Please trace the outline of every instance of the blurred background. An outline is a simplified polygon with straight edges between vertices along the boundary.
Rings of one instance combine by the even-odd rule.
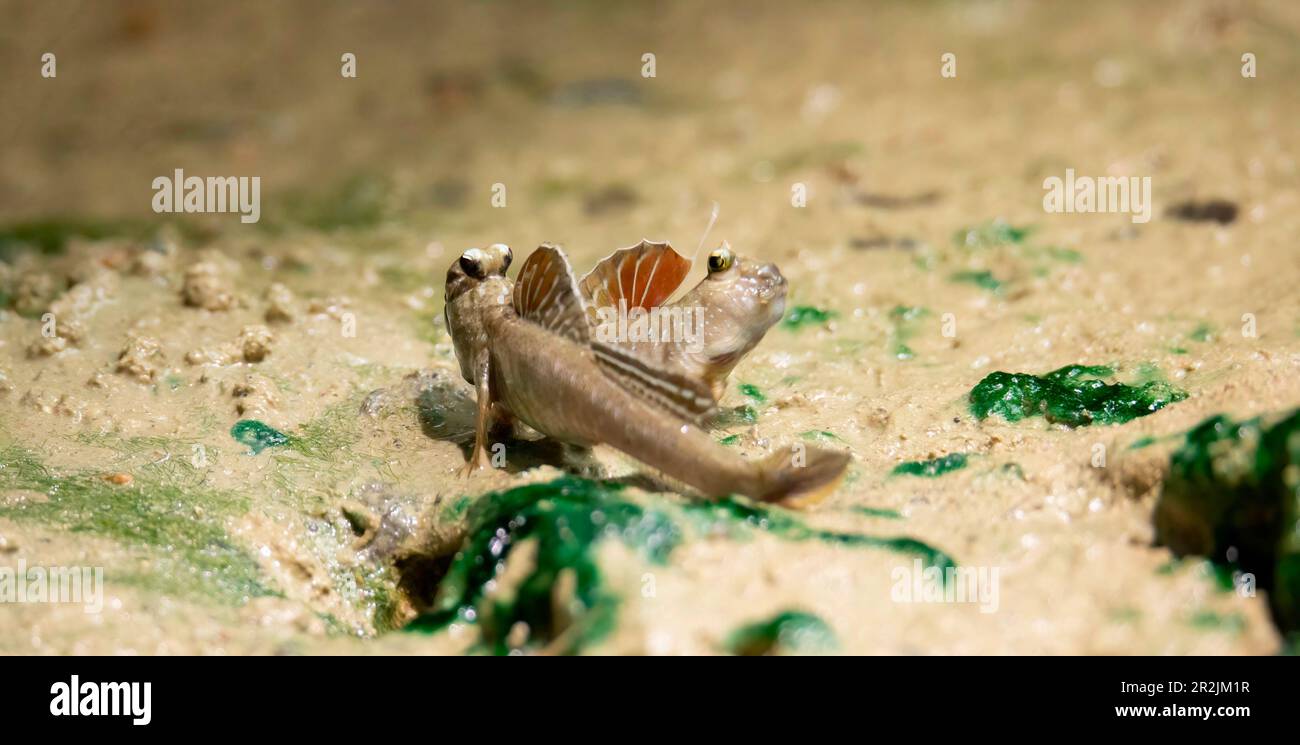
[[[1285,149],[1298,104],[1288,90],[1300,56],[1300,8],[1290,2],[1033,2],[1021,0],[785,4],[745,2],[186,2],[131,0],[29,2],[5,0],[0,35],[0,214],[11,221],[55,214],[112,218],[149,215],[151,179],[179,167],[195,175],[261,175],[266,224],[306,221],[330,228],[395,220],[494,233],[495,239],[526,244],[578,235],[621,245],[649,233],[691,241],[702,227],[710,201],[719,201],[732,243],[778,241],[760,206],[787,202],[791,180],[805,181],[819,198],[848,183],[899,198],[941,192],[948,206],[1006,205],[999,211],[1036,210],[1041,179],[1070,165],[1087,174],[1160,164],[1165,194],[1205,189],[1195,174],[1244,166],[1225,162],[1228,142],[1250,140],[1261,154]],[[488,210],[492,183],[505,183],[513,208],[507,221]],[[1244,85],[1238,60],[1246,48],[1259,56],[1260,78]],[[890,215],[868,205],[850,216],[858,233]],[[778,220],[776,228],[832,240],[835,234]],[[940,54],[956,54],[958,77],[940,77]],[[57,55],[57,80],[39,76],[44,52]],[[341,77],[341,54],[356,54],[357,78]],[[644,53],[656,55],[656,78],[641,77]]]

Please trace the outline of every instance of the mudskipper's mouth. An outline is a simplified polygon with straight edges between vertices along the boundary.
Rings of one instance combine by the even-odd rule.
[[[783,300],[787,290],[787,283],[783,276],[778,273],[774,279],[759,280],[755,286],[757,296],[760,302],[766,305],[776,301]]]
[[[787,288],[787,282],[775,264],[768,263],[761,266],[756,270],[754,279],[760,301],[767,304],[777,299],[783,299]]]

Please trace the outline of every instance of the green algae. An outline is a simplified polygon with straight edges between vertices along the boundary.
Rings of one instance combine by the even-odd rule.
[[[241,420],[232,426],[230,433],[235,440],[248,447],[250,454],[258,454],[270,447],[283,447],[291,444],[293,440],[290,436],[257,420]]]
[[[1033,229],[1028,227],[1016,227],[1002,220],[994,220],[983,224],[958,230],[954,233],[953,240],[954,244],[960,247],[973,248],[985,248],[1003,245],[1020,244],[1029,236]]]
[[[834,311],[805,305],[796,305],[789,309],[780,324],[786,329],[797,330],[808,326],[823,325],[837,316]]]
[[[1170,473],[1163,485],[1154,516],[1157,542],[1170,548],[1179,556],[1196,555],[1208,557],[1235,581],[1237,570],[1255,575],[1256,586],[1267,590],[1275,621],[1284,633],[1300,630],[1300,409],[1284,415],[1236,421],[1223,415],[1211,416],[1186,433],[1183,445],[1170,456]]]
[[[1208,324],[1200,322],[1190,334],[1190,338],[1198,342],[1210,342],[1213,338],[1213,330]]]
[[[758,420],[758,411],[751,405],[742,405],[733,408],[721,410],[714,416],[713,425],[719,427],[755,424]]]
[[[131,220],[109,220],[79,217],[51,217],[0,226],[0,261],[10,261],[22,248],[30,248],[46,255],[56,255],[62,253],[69,242],[76,239],[101,240],[118,237],[140,238],[148,232],[149,224]]]
[[[1134,442],[1129,445],[1128,450],[1140,450],[1155,444],[1158,440],[1153,436],[1148,435],[1137,438]]]
[[[884,537],[830,531],[811,527],[788,511],[780,508],[761,505],[739,497],[727,497],[712,502],[691,504],[683,508],[699,531],[706,534],[723,533],[735,538],[744,538],[749,531],[769,533],[780,539],[797,542],[814,540],[826,543],[853,547],[882,549],[920,558],[926,566],[933,566],[944,570],[957,567],[954,560],[944,552],[918,540],[906,536]]]
[[[883,508],[878,508],[866,506],[855,506],[850,508],[851,511],[869,517],[898,520],[903,519],[903,515],[895,510]]]
[[[915,358],[915,353],[907,343],[915,333],[915,321],[929,316],[929,310],[923,307],[898,305],[890,310],[889,317],[894,326],[891,336],[893,345],[892,353],[897,360],[908,360]]]
[[[238,606],[252,597],[278,594],[267,585],[256,560],[236,544],[225,528],[227,521],[248,511],[248,499],[235,493],[211,489],[202,485],[202,474],[174,469],[176,458],[133,468],[131,484],[121,485],[104,480],[103,474],[89,471],[57,472],[42,465],[36,454],[15,444],[0,450],[0,491],[27,491],[45,494],[45,501],[24,501],[12,506],[0,506],[0,517],[55,527],[66,531],[111,539],[141,553],[142,562],[130,562],[130,570],[109,568],[109,579],[187,597]]]
[[[920,558],[929,565],[944,568],[957,566],[947,554],[913,538],[872,536],[814,529],[784,510],[730,497],[713,502],[656,508],[628,499],[623,484],[565,476],[550,482],[530,484],[476,497],[467,512],[468,536],[442,576],[432,608],[406,627],[411,632],[435,633],[456,622],[476,624],[481,636],[476,650],[496,654],[535,650],[578,654],[607,636],[615,626],[620,598],[606,583],[597,560],[597,548],[606,541],[620,541],[649,563],[663,565],[689,533],[710,537],[722,534],[739,541],[757,530],[790,541],[816,540],[837,545],[888,550]],[[498,587],[509,556],[523,544],[533,545],[531,566],[521,575],[512,573],[510,587]],[[556,599],[560,587],[570,596]]]
[[[1221,614],[1211,611],[1199,611],[1190,617],[1189,624],[1198,629],[1209,631],[1222,631],[1234,634],[1240,634],[1246,627],[1246,620],[1238,613],[1226,614]]]
[[[740,434],[732,434],[718,440],[719,444],[726,446],[733,446],[739,443],[740,438]]]
[[[357,434],[345,425],[344,418],[351,417],[356,407],[350,402],[330,407],[318,417],[303,423],[295,434],[289,434],[276,429],[258,420],[250,419],[239,420],[230,428],[230,435],[237,441],[249,448],[249,454],[257,455],[269,448],[286,448],[309,458],[324,461],[336,461],[341,453],[357,438]]]
[[[301,424],[291,436],[288,448],[308,458],[324,462],[337,463],[342,455],[359,438],[356,415],[361,396],[355,394],[343,401],[329,406],[319,415]]]
[[[1012,423],[1033,416],[1043,416],[1050,422],[1076,426],[1095,424],[1118,424],[1151,414],[1169,404],[1186,399],[1187,393],[1163,381],[1151,380],[1140,385],[1109,384],[1100,379],[1114,375],[1112,368],[1104,366],[1069,365],[1041,376],[1024,373],[993,372],[979,382],[969,394],[971,412],[980,420],[995,414]]]
[[[889,316],[892,321],[897,322],[911,321],[928,316],[930,311],[927,308],[919,306],[911,306],[895,305],[889,312]]]
[[[800,438],[807,441],[829,443],[838,443],[843,444],[845,441],[833,432],[824,430],[809,430],[799,433]]]
[[[473,498],[466,496],[461,496],[452,501],[446,510],[440,514],[444,521],[455,521],[459,520],[467,514],[469,506],[473,503]]]
[[[1082,254],[1076,250],[1057,246],[1047,246],[1042,249],[1048,258],[1065,263],[1080,263],[1083,259]]]
[[[925,460],[912,461],[900,463],[892,469],[891,475],[908,475],[934,478],[966,467],[968,462],[968,455],[964,453],[952,453],[947,455]]]
[[[952,274],[949,278],[954,282],[971,284],[988,291],[995,293],[1000,293],[1004,287],[1004,282],[996,278],[990,271],[983,270],[981,271],[963,271]]]
[[[739,391],[745,396],[756,403],[761,404],[767,402],[767,397],[758,386],[747,383],[743,383],[739,385]]]
[[[392,215],[393,189],[388,180],[375,174],[359,173],[324,188],[314,188],[286,193],[275,200],[274,209],[265,209],[259,227],[268,233],[277,234],[292,226],[300,226],[323,232],[371,229],[378,227]]]
[[[550,652],[575,653],[606,636],[613,627],[619,598],[606,587],[595,556],[595,549],[603,540],[619,540],[653,563],[662,564],[682,537],[672,520],[663,511],[649,510],[622,497],[623,485],[565,476],[549,483],[532,484],[483,495],[468,510],[469,532],[465,545],[454,557],[440,585],[433,610],[407,627],[414,631],[436,631],[455,621],[475,622],[480,629],[482,649],[497,654],[546,646]],[[527,541],[536,543],[536,560],[512,593],[489,597],[487,591],[515,549]],[[562,581],[571,587],[572,597],[556,599],[555,587]],[[511,635],[515,628],[525,630],[521,638]]]
[[[724,642],[724,649],[730,654],[744,656],[762,656],[785,652],[809,654],[830,652],[838,647],[838,641],[832,629],[819,616],[802,611],[788,610],[743,626],[730,633]]]
[[[1172,576],[1190,567],[1189,571],[1193,571],[1199,577],[1209,582],[1220,592],[1227,593],[1235,590],[1237,577],[1241,574],[1239,567],[1235,564],[1224,561],[1217,561],[1210,559],[1193,560],[1175,557],[1156,568],[1156,574],[1164,576]]]

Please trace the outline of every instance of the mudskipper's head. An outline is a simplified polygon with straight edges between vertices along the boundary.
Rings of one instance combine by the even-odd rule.
[[[474,383],[474,363],[487,348],[488,339],[485,317],[487,311],[510,305],[514,285],[505,275],[513,257],[509,247],[503,244],[494,244],[486,248],[469,248],[449,267],[446,278],[444,315],[448,331],[452,338],[463,375],[467,381]]]
[[[739,256],[725,243],[707,256],[707,277],[675,304],[685,307],[701,307],[704,316],[702,352],[694,356],[706,366],[710,382],[719,381],[726,376],[740,359],[753,348],[770,328],[781,319],[784,312],[787,283],[775,264],[758,262]]]
[[[485,282],[495,279],[503,279],[512,259],[511,249],[504,244],[494,244],[485,249],[475,247],[467,250],[449,267],[446,279],[446,299],[449,306],[467,292]]]

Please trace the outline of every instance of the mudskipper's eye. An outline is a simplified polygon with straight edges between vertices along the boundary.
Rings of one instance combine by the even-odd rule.
[[[710,274],[726,271],[733,265],[735,257],[731,250],[724,247],[711,252],[708,257],[707,264],[708,270]]]
[[[481,279],[485,278],[484,267],[484,259],[486,258],[483,252],[477,248],[472,248],[463,253],[459,261],[461,267],[470,278]]]
[[[513,256],[511,249],[503,244],[501,244],[501,248],[504,249],[503,260],[502,258],[501,274],[505,274],[511,264]]]

